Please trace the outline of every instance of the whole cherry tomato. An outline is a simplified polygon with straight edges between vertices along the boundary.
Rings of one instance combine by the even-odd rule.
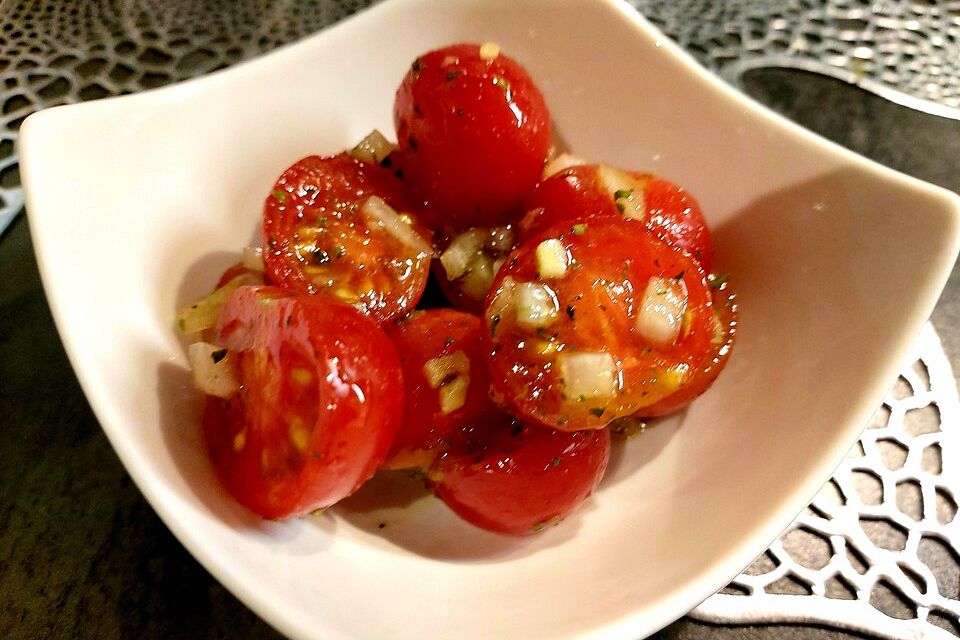
[[[522,202],[539,179],[550,146],[551,134],[550,116],[542,95],[523,68],[492,45],[458,44],[427,53],[414,61],[396,93],[394,113],[399,149],[395,156],[397,166],[415,194],[428,203],[436,216],[429,221],[437,228],[492,227],[507,223],[519,215]]]

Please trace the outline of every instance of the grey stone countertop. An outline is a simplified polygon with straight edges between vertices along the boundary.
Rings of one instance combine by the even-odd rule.
[[[155,515],[116,458],[83,395],[56,333],[39,279],[26,221],[22,215],[0,239],[0,518],[0,638],[276,638],[277,634],[232,596],[189,555]],[[750,94],[815,131],[894,168],[951,189],[960,190],[956,160],[960,155],[960,125],[913,112],[834,81],[803,73],[771,70],[750,72],[744,84]],[[852,638],[853,634],[809,626],[714,626],[683,619],[657,634],[656,638]],[[956,267],[932,319],[955,370],[960,368],[960,273]]]

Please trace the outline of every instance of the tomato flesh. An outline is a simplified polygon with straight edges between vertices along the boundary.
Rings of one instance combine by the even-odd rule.
[[[264,262],[268,279],[286,290],[310,294],[325,292],[356,306],[380,322],[399,317],[414,307],[422,294],[429,274],[430,255],[406,244],[385,230],[371,224],[363,209],[363,204],[370,196],[377,196],[398,212],[410,214],[414,209],[408,200],[401,183],[388,171],[380,166],[365,164],[343,153],[332,157],[310,156],[299,161],[281,175],[265,203],[264,224]],[[423,237],[430,238],[427,229],[410,216],[411,227]]]
[[[517,416],[560,430],[595,429],[651,405],[688,383],[688,374],[710,350],[713,326],[711,302],[704,272],[691,256],[651,237],[639,222],[599,217],[587,223],[554,228],[521,244],[501,269],[487,299],[485,309],[492,384],[498,400]],[[646,290],[657,282],[665,282],[687,291],[681,329],[672,341],[660,344],[639,329]],[[547,240],[560,244],[571,263],[562,277],[543,277],[538,271],[537,248]],[[523,291],[546,292],[538,326],[531,328]]]
[[[464,228],[476,226],[495,226],[509,222],[519,214],[522,201],[537,182],[549,149],[551,136],[550,117],[542,95],[521,65],[502,54],[488,60],[482,59],[478,44],[458,44],[427,53],[415,60],[397,91],[394,107],[394,116],[399,148],[395,158],[405,180],[417,196],[428,203],[437,216],[430,221],[437,228]]]
[[[406,397],[403,421],[384,468],[420,468],[426,470],[436,455],[458,437],[458,433],[482,422],[493,409],[488,396],[490,383],[483,343],[483,324],[479,317],[449,309],[436,309],[414,313],[388,332],[397,349],[403,370]],[[428,380],[425,369],[447,367],[440,382]],[[444,394],[457,399],[445,411],[442,402]],[[465,362],[467,368],[457,371],[456,366]],[[457,386],[465,383],[465,389]]]
[[[658,176],[636,172],[623,171],[602,165],[577,165],[565,169],[542,181],[527,199],[523,209],[527,212],[519,226],[523,238],[531,237],[560,224],[572,224],[600,217],[620,218],[625,214],[618,205],[618,193],[600,178],[604,171],[612,171],[625,175],[642,193],[631,194],[643,201],[643,221],[654,236],[691,254],[698,261],[705,272],[710,273],[713,263],[713,248],[710,234],[698,202],[679,185]]]
[[[496,532],[515,535],[529,535],[560,522],[584,502],[592,493],[602,478],[609,460],[610,438],[608,430],[574,432],[570,433],[523,426],[501,414],[496,429],[480,442],[467,442],[442,454],[436,461],[429,475],[429,480],[437,496],[459,515],[476,526]]]
[[[690,369],[690,375],[686,383],[675,392],[663,398],[654,404],[639,410],[639,416],[649,418],[666,415],[684,408],[708,389],[724,369],[731,355],[735,340],[738,317],[738,310],[735,294],[729,282],[711,281],[711,294],[715,323],[710,348],[699,362]]]
[[[396,351],[379,326],[352,307],[327,296],[293,296],[275,287],[239,287],[226,301],[216,328],[215,343],[226,348],[241,385],[239,391],[228,400],[209,397],[204,417],[204,436],[214,467],[225,488],[243,505],[268,519],[300,515],[331,505],[355,491],[381,464],[396,434],[403,405],[402,376]]]

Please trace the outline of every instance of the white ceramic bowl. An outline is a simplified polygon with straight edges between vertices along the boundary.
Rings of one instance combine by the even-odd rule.
[[[19,146],[30,221],[44,283],[61,335],[83,387],[117,453],[151,504],[188,549],[228,588],[279,630],[294,637],[637,638],[668,624],[726,583],[785,527],[827,479],[894,378],[899,363],[934,304],[958,249],[958,197],[868,162],[786,122],[719,83],[622,3],[392,0],[289,48],[212,76],[144,94],[43,111],[26,120]],[[660,173],[688,187],[700,200],[714,230],[721,269],[732,272],[742,309],[740,337],[731,364],[716,386],[688,410],[618,449],[599,493],[575,517],[537,537],[520,540],[488,534],[461,522],[434,499],[406,486],[372,487],[324,517],[279,523],[257,520],[226,497],[215,480],[197,437],[200,399],[191,386],[172,321],[176,308],[206,291],[241,246],[255,237],[264,196],[283,167],[307,153],[336,153],[376,126],[390,132],[393,92],[413,56],[438,45],[492,39],[525,65],[544,91],[562,136],[582,156]]]

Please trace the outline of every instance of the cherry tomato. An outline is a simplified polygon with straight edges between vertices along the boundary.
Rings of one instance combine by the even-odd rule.
[[[610,438],[608,430],[584,431],[571,433],[524,426],[500,413],[498,429],[482,442],[467,442],[444,453],[436,461],[428,476],[435,493],[460,516],[477,526],[493,531],[516,535],[529,535],[559,522],[583,503],[592,493],[602,478],[609,460]]]
[[[630,415],[677,390],[711,347],[713,315],[705,274],[692,257],[649,236],[639,222],[598,217],[586,223],[557,227],[520,245],[500,270],[484,307],[491,353],[490,368],[493,388],[498,400],[516,415],[561,430],[599,428],[619,417]]]
[[[355,491],[381,464],[399,427],[403,401],[402,373],[395,349],[380,327],[352,307],[327,296],[293,296],[275,287],[241,287],[231,294],[221,312],[214,341],[225,348],[241,385],[239,391],[227,400],[209,397],[204,418],[204,437],[215,469],[225,487],[239,502],[263,517],[276,518],[303,514],[331,505]]]
[[[413,308],[421,296],[427,280],[432,251],[426,230],[408,214],[413,210],[404,193],[401,183],[385,168],[362,163],[345,153],[325,158],[310,156],[296,163],[282,174],[266,201],[264,219],[264,261],[268,278],[284,289],[302,293],[327,292],[359,308],[381,322],[400,316]],[[368,199],[375,195],[388,205],[386,226],[370,211],[383,215],[380,207],[370,209]],[[391,233],[390,228],[399,229],[403,234]]]
[[[527,199],[524,208],[527,212],[519,225],[522,238],[532,237],[553,226],[587,221],[596,217],[627,217],[643,221],[654,236],[693,255],[707,274],[712,267],[713,251],[711,237],[700,207],[696,200],[680,186],[655,175],[624,171],[605,165],[579,165],[564,169],[542,181]]]
[[[639,415],[643,417],[655,417],[669,414],[686,406],[709,388],[724,369],[730,356],[735,340],[738,312],[735,294],[727,281],[723,278],[710,278],[710,283],[714,321],[714,330],[711,342],[711,347],[699,363],[690,369],[690,374],[678,390],[655,403],[640,410]]]
[[[394,106],[394,118],[398,139],[397,165],[414,193],[428,204],[438,216],[430,221],[438,228],[492,227],[507,223],[517,216],[523,200],[538,181],[549,149],[551,136],[550,117],[543,97],[523,68],[505,55],[481,57],[481,47],[474,44],[458,44],[430,52],[416,59],[398,89]]]
[[[489,398],[489,377],[483,345],[483,324],[479,317],[449,309],[436,309],[414,313],[408,318],[400,321],[389,333],[398,351],[403,371],[406,398],[403,423],[384,466],[388,468],[414,468],[428,469],[433,459],[461,430],[474,426],[494,410]]]

